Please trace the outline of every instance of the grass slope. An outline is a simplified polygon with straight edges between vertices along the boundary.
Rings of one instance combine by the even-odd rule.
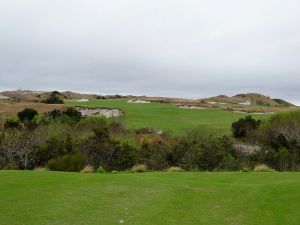
[[[130,128],[139,128],[148,127],[166,130],[176,134],[184,132],[186,130],[201,127],[213,130],[221,134],[225,134],[230,132],[231,123],[246,115],[244,114],[240,114],[228,111],[217,109],[205,109],[201,110],[181,109],[178,108],[174,105],[157,103],[139,104],[129,103],[125,100],[91,100],[87,102],[68,102],[67,105],[72,106],[78,106],[94,108],[98,107],[113,108],[119,108],[125,112],[126,125]],[[270,115],[255,115],[252,117],[265,119],[270,117]]]
[[[68,173],[59,172],[5,171],[0,171],[0,224],[23,225],[45,225],[49,224],[56,225],[108,225],[119,224],[122,219],[122,224],[139,225],[197,225],[201,224],[246,225],[266,224],[295,225],[300,223],[300,173],[201,173],[197,172],[183,173],[152,173],[136,174],[124,173],[111,175]]]

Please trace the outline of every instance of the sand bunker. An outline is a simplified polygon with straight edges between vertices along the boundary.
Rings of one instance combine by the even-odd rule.
[[[130,100],[126,102],[131,103],[142,103],[142,104],[146,103],[150,103],[150,101],[136,100]]]
[[[2,95],[0,95],[0,100],[8,100],[9,98],[9,97]]]
[[[123,113],[122,111],[118,109],[114,109],[98,108],[93,109],[85,108],[80,108],[78,109],[82,114],[84,116],[104,116],[108,118],[111,117],[118,117],[123,115]]]
[[[88,99],[79,99],[74,101],[78,102],[88,102],[90,100]]]
[[[251,105],[251,102],[249,101],[244,102],[238,103],[241,105]]]
[[[235,113],[244,114],[248,114],[261,115],[272,114],[276,114],[273,112],[253,112],[239,111],[232,111]]]
[[[209,104],[214,104],[212,105],[217,104],[226,105],[228,103],[222,102],[218,102],[213,101],[209,102]]]
[[[200,110],[203,109],[207,109],[203,107],[192,106],[186,105],[178,105],[177,107],[181,109],[196,109]]]

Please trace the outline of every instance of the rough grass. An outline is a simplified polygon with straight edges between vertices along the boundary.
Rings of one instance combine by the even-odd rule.
[[[133,166],[131,170],[131,172],[135,172],[139,173],[143,172],[147,172],[147,166],[143,164],[140,164]]]
[[[205,109],[201,110],[181,109],[177,108],[175,105],[158,103],[138,104],[129,103],[125,100],[115,99],[113,100],[91,100],[87,102],[68,102],[67,105],[72,106],[80,106],[94,108],[100,107],[109,108],[117,108],[123,110],[125,113],[125,119],[126,125],[130,128],[138,128],[149,127],[157,129],[161,129],[178,134],[185,132],[186,130],[200,127],[211,130],[214,132],[221,134],[229,134],[230,132],[232,122],[236,121],[240,118],[244,117],[248,114],[241,114],[219,109]],[[254,118],[268,119],[270,115],[253,115]]]
[[[26,102],[22,102],[18,103],[0,103],[0,118],[3,117],[12,116],[16,116],[18,112],[19,112],[25,109],[26,108],[32,108],[36,110],[40,113],[43,113],[51,111],[55,109],[58,109],[63,110],[67,108],[65,105],[61,104],[46,104],[42,103]]]
[[[276,170],[272,169],[266,165],[265,164],[262,164],[255,166],[253,170],[255,172],[276,172],[274,171]]]
[[[295,225],[300,223],[300,173],[201,173],[197,172],[169,173],[135,173],[101,174],[92,173],[88,174],[58,172],[6,171],[0,171],[0,224],[6,225],[10,224],[17,225],[25,224],[36,225],[70,225],[96,225],[103,224],[108,225],[119,224],[122,219],[124,224],[137,225],[197,225],[201,224],[220,225],[247,225],[266,224]]]
[[[95,170],[92,166],[88,165],[84,167],[80,172],[81,173],[91,173],[95,172]]]
[[[180,167],[171,167],[166,170],[168,172],[185,172],[183,171],[185,170]]]

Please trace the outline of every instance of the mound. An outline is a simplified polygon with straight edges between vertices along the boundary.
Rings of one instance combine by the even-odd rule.
[[[23,90],[17,90],[15,91],[9,91],[1,92],[0,95],[10,99],[13,101],[20,102],[41,102],[46,99],[49,98],[52,92],[37,91]],[[64,91],[66,92],[57,92],[57,95],[60,95],[62,99],[67,100],[68,100],[89,99],[98,97],[94,94],[82,94],[74,92],[68,91]]]
[[[275,107],[273,106],[277,106],[281,105],[269,97],[261,94],[255,93],[249,93],[247,94],[239,94],[232,97],[235,98],[244,99],[244,101],[250,101],[252,104],[264,106],[268,106]]]
[[[205,101],[212,103],[222,103],[237,104],[245,102],[245,100],[241,98],[235,97],[231,97],[224,95],[218,95],[220,96],[216,96],[208,98],[202,99]]]
[[[282,106],[289,107],[293,107],[297,106],[293,104],[284,100],[280,99],[273,99],[273,101],[274,101],[281,105]]]
[[[213,105],[217,105],[217,106],[221,107],[221,105],[232,104],[237,104],[241,106],[239,107],[250,105],[264,106],[273,107],[280,107],[278,106],[285,107],[296,107],[293,104],[281,99],[271,99],[270,97],[257,93],[248,93],[244,94],[238,94],[234,96],[230,97],[225,95],[221,95],[203,99],[199,100],[207,102]]]

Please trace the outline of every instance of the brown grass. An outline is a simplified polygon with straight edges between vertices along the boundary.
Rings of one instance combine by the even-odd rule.
[[[185,170],[180,167],[171,167],[166,170],[168,172],[185,172],[183,171]]]
[[[18,114],[17,113],[25,109],[26,108],[32,108],[36,110],[40,113],[43,113],[51,111],[55,109],[59,109],[62,110],[67,108],[68,107],[62,104],[47,104],[41,103],[25,102],[21,102],[19,103],[0,103],[0,118],[2,117],[15,116]]]
[[[276,172],[274,171],[276,170],[272,169],[266,165],[265,164],[262,164],[255,166],[253,170],[255,172]]]
[[[81,173],[91,173],[95,172],[95,170],[92,166],[88,165],[84,167],[80,172]]]
[[[136,165],[132,167],[131,172],[135,172],[139,173],[142,172],[146,172],[147,170],[147,166],[143,164],[139,164],[137,165]]]

